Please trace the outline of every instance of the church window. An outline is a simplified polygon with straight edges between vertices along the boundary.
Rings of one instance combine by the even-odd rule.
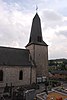
[[[23,73],[22,69],[19,73],[19,80],[22,80],[23,78]]]
[[[42,40],[41,36],[38,36],[37,39],[38,42],[41,42]]]
[[[3,70],[0,70],[0,81],[3,81]]]

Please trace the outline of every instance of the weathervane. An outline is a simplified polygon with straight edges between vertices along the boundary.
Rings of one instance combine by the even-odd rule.
[[[38,11],[38,6],[36,4],[36,14]]]

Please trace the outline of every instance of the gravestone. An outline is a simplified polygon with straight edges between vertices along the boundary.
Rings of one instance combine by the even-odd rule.
[[[28,100],[33,100],[35,97],[35,89],[30,89],[32,90],[27,90],[25,93],[25,99]]]

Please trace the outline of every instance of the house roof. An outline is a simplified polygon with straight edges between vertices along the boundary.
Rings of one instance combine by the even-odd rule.
[[[29,59],[29,53],[30,55],[29,50],[25,49],[14,48],[6,47],[0,47],[0,65],[4,66],[8,65],[6,66],[31,66],[32,65],[30,60]]]
[[[65,70],[54,70],[56,71],[51,71],[51,74],[62,74],[67,75],[67,71]]]
[[[29,43],[25,46],[29,46],[31,43],[41,45],[47,46],[47,45],[43,40],[42,36],[41,23],[40,18],[38,14],[39,13],[36,13],[33,19],[32,24],[30,36]]]

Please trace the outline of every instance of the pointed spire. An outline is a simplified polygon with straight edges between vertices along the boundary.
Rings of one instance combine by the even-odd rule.
[[[30,36],[29,43],[28,42],[27,46],[31,44],[32,42],[34,44],[47,45],[43,40],[42,35],[41,25],[40,18],[37,12],[36,13],[33,19],[32,24]]]

